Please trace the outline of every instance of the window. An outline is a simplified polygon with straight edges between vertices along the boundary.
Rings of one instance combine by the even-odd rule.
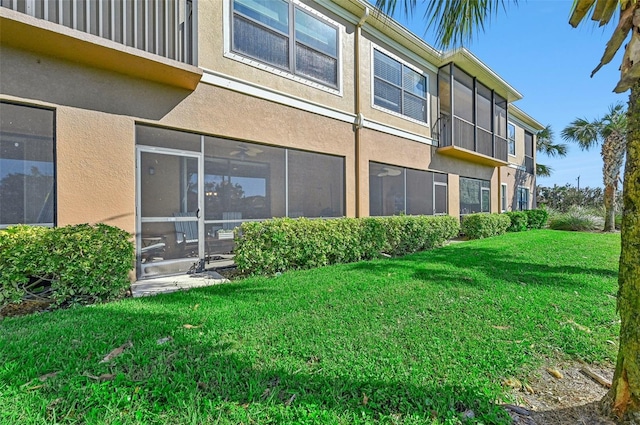
[[[523,187],[518,187],[517,192],[517,208],[519,211],[528,210],[529,208],[529,188]]]
[[[54,148],[54,111],[9,103],[0,102],[0,228],[18,224],[36,224],[52,226],[55,224],[55,171]]]
[[[397,60],[374,48],[374,105],[422,122],[427,122],[427,83],[426,76],[416,71]]]
[[[525,135],[524,139],[525,143],[525,156],[532,157],[533,157],[534,147],[533,138],[533,134],[527,131],[526,130],[524,135]]]
[[[507,200],[507,184],[503,183],[501,185],[501,212],[506,212],[507,210],[508,205]]]
[[[490,212],[490,204],[491,194],[489,181],[469,178],[460,177],[460,211],[461,215],[483,212]]]
[[[287,158],[288,182],[288,217],[339,217],[344,216],[344,201],[345,197],[344,190],[344,158],[334,156],[294,150],[288,150]]]
[[[516,153],[515,146],[516,133],[516,129],[515,125],[509,122],[508,125],[508,151],[509,155],[513,155],[513,157]]]
[[[321,17],[306,10],[290,1],[282,0],[233,0],[233,25],[232,50],[236,52],[272,66],[320,83],[336,88],[338,84],[338,28]]]
[[[369,167],[370,197],[370,216],[389,216],[399,214],[422,215],[447,214],[447,175],[433,172],[409,169],[380,163],[370,162]]]

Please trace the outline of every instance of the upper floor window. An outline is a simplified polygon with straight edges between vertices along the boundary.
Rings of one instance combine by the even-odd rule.
[[[515,145],[516,133],[516,128],[514,124],[510,123],[508,123],[508,151],[509,155],[515,155],[516,153]]]
[[[525,135],[524,139],[525,143],[525,156],[532,157],[533,157],[534,147],[533,138],[533,134],[527,131],[525,131]]]
[[[427,122],[427,77],[397,60],[374,48],[374,105],[422,122]]]
[[[54,216],[55,190],[54,131],[54,112],[50,110],[8,103],[0,102],[0,228],[18,224],[44,225],[53,226],[55,221]]]
[[[233,25],[232,50],[236,52],[272,66],[320,83],[336,88],[338,87],[338,28],[327,21],[291,1],[281,0],[233,0]]]

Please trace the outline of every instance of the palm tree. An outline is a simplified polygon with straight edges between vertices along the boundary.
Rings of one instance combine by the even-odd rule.
[[[574,119],[560,134],[564,140],[576,142],[582,150],[587,150],[601,143],[601,155],[603,159],[603,181],[605,189],[604,199],[605,207],[605,220],[604,231],[615,231],[615,198],[623,162],[626,145],[627,117],[623,105],[620,103],[610,106],[609,111],[603,118],[590,121],[583,118]]]
[[[537,152],[543,153],[551,157],[565,157],[567,154],[567,145],[563,144],[556,144],[554,140],[554,132],[551,125],[547,125],[544,129],[539,131],[536,135],[536,144]],[[545,177],[549,177],[553,171],[551,167],[540,163],[536,163],[536,175]]]
[[[629,99],[625,173],[623,185],[623,217],[621,229],[621,253],[619,267],[618,309],[621,319],[619,351],[612,387],[603,400],[603,406],[621,421],[640,424],[640,315],[638,311],[640,304],[640,223],[638,216],[640,212],[640,0],[572,0],[569,24],[576,27],[590,15],[592,20],[605,26],[619,10],[619,20],[600,62],[591,75],[611,61],[624,42],[628,40],[620,69],[621,77],[614,90],[619,94],[631,89]],[[437,39],[442,47],[450,47],[464,40],[471,40],[473,35],[484,28],[485,22],[505,6],[505,0],[421,0],[425,7],[425,17],[427,28],[435,26]],[[399,4],[399,0],[376,0],[376,6],[388,14],[393,14]],[[401,0],[401,6],[407,14],[417,8],[417,0]]]

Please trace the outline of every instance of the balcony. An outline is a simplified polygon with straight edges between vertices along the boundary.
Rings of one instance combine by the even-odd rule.
[[[440,102],[440,117],[438,121],[437,130],[439,137],[439,146],[438,153],[455,157],[468,161],[494,167],[507,165],[508,155],[506,135],[507,131],[507,100],[485,85],[450,62],[438,70],[438,91]]]
[[[534,174],[535,172],[535,167],[533,158],[529,156],[525,156],[524,161],[524,165],[526,172],[530,174]]]
[[[476,126],[474,124],[456,116],[453,116],[453,125],[451,125],[451,118],[443,114],[439,121],[439,144],[438,153],[449,156],[455,157],[463,160],[494,167],[507,165],[507,140],[493,133]]]
[[[129,75],[193,90],[199,82],[202,72],[197,66],[197,21],[195,0],[0,0],[0,39],[2,44]]]

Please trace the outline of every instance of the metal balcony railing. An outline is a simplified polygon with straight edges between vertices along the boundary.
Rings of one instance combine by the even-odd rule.
[[[454,115],[452,120],[448,114],[442,114],[438,121],[438,142],[439,147],[455,146],[506,162],[507,160],[507,140],[492,132],[476,126],[472,123],[459,117]]]
[[[534,166],[534,162],[533,158],[529,156],[525,156],[524,161],[524,165],[527,173],[532,174],[534,174],[535,170]]]
[[[0,6],[14,10],[31,16],[114,41],[118,43],[195,66],[197,61],[195,37],[196,37],[196,13],[195,0],[0,0]]]

